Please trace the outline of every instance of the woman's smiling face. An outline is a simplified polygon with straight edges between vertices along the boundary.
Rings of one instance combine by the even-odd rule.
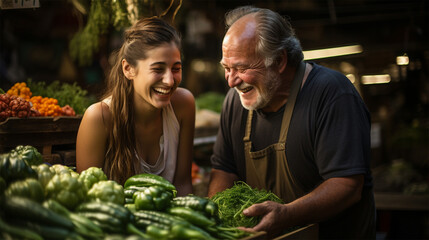
[[[147,58],[142,60],[138,60],[135,68],[130,67],[131,71],[131,75],[127,75],[127,67],[123,67],[125,76],[129,79],[133,81],[135,99],[136,103],[143,101],[146,102],[156,108],[162,108],[167,106],[170,102],[171,96],[180,83],[182,78],[182,67],[180,51],[174,43],[168,43],[170,44],[165,44],[147,51]]]

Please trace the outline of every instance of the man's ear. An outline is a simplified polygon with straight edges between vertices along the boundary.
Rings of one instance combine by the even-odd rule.
[[[282,73],[285,69],[287,65],[287,54],[286,50],[283,50],[281,54],[279,55],[277,63],[278,63],[278,69],[279,73]]]
[[[135,75],[134,69],[124,58],[122,61],[122,70],[124,74],[127,79],[131,80],[133,79]]]

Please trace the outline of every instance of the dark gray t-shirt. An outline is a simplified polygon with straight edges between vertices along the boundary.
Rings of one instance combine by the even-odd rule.
[[[334,177],[341,177],[364,173],[365,178],[364,199],[350,209],[338,219],[332,219],[331,224],[320,223],[320,233],[322,238],[332,234],[330,231],[334,228],[338,237],[343,238],[347,236],[347,232],[342,233],[337,227],[343,227],[344,231],[355,232],[349,236],[365,238],[368,233],[356,233],[361,227],[348,228],[349,225],[358,224],[370,224],[370,236],[375,233],[375,211],[372,190],[372,179],[370,169],[370,115],[361,97],[349,80],[343,74],[313,63],[313,68],[297,98],[287,137],[286,152],[289,167],[294,177],[303,190],[309,192],[319,185],[323,180]],[[231,89],[226,96],[222,111],[220,127],[211,158],[212,167],[218,169],[237,174],[242,181],[246,180],[246,172],[243,140],[248,111],[242,107],[239,97],[235,90]],[[279,111],[272,113],[265,113],[256,110],[253,116],[251,138],[253,151],[260,150],[278,141],[284,109],[284,105]],[[336,226],[341,223],[348,226]],[[362,212],[365,208],[367,212]]]

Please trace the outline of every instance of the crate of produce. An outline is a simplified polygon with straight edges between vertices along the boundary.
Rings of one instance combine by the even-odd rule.
[[[0,123],[0,152],[5,152],[19,145],[30,145],[36,147],[41,152],[45,159],[49,162],[52,160],[52,146],[74,144],[76,143],[77,132],[82,118],[81,116],[61,116],[59,117],[35,117],[25,118],[11,117]]]

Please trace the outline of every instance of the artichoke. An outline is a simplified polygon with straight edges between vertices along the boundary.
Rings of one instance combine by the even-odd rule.
[[[87,193],[87,200],[92,201],[97,200],[95,201],[111,202],[123,205],[124,203],[125,196],[124,195],[124,191],[123,186],[112,180],[103,180],[94,184],[91,188]]]
[[[85,191],[88,192],[94,184],[98,182],[103,180],[107,180],[107,176],[106,175],[101,168],[95,167],[91,167],[81,172],[79,176],[79,182],[80,180],[83,184],[85,188]]]
[[[82,183],[78,180],[78,176],[70,172],[63,171],[60,173],[55,174],[46,186],[45,191],[47,199],[53,199],[57,201],[70,210],[72,210],[79,204],[84,201],[85,195],[85,191]]]

